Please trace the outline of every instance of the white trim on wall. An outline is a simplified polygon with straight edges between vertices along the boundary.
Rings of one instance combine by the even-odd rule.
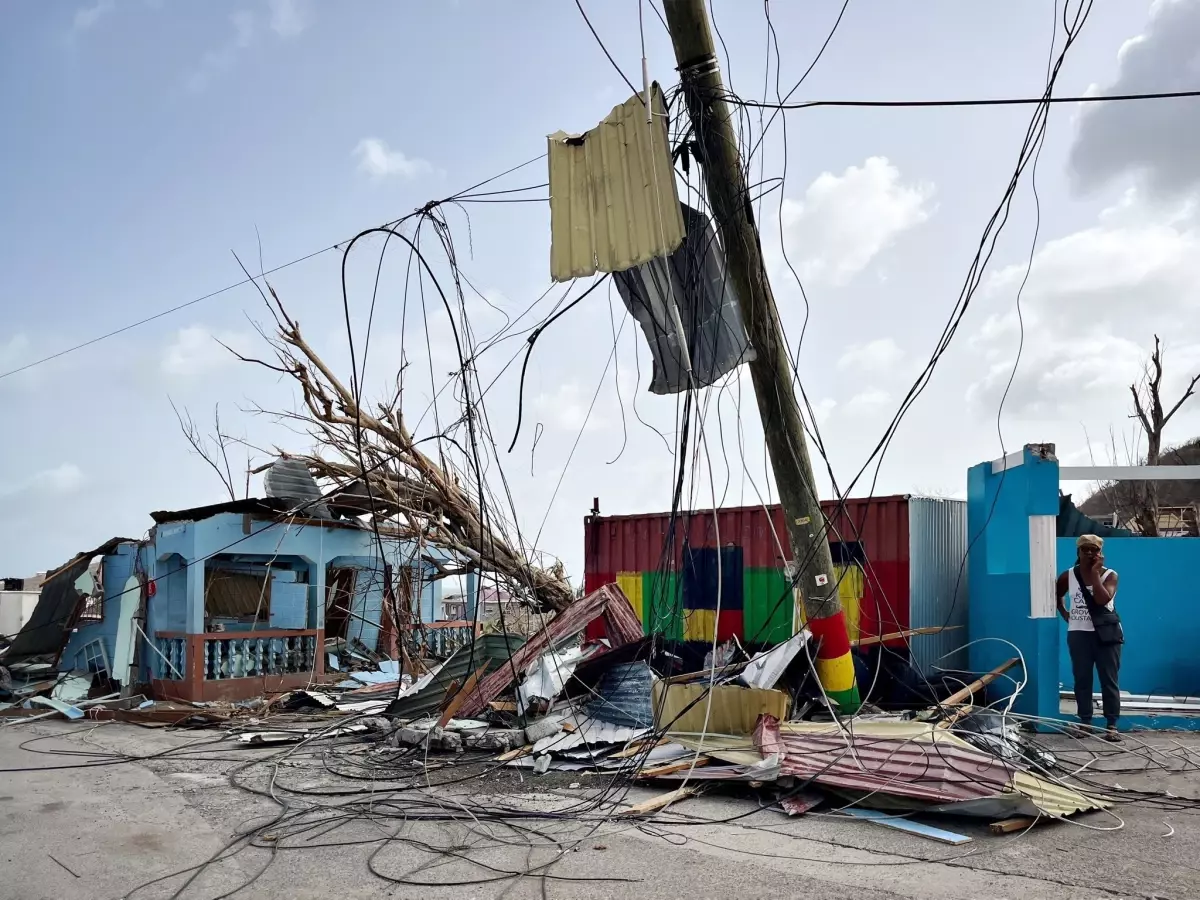
[[[1078,467],[1060,467],[1059,481],[1156,481],[1179,480],[1200,480],[1200,466],[1193,465],[1167,466],[1100,466]]]
[[[1056,567],[1056,515],[1029,515],[1029,527],[1030,603],[1030,617],[1035,618],[1053,618],[1056,614],[1056,599],[1055,595]]]
[[[1024,449],[1008,454],[1000,459],[992,460],[991,467],[992,474],[998,474],[1012,468],[1022,465],[1024,460]]]

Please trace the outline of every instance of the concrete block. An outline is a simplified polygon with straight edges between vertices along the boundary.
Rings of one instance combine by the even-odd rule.
[[[539,740],[559,733],[562,729],[562,718],[555,716],[539,720],[528,725],[525,731],[526,742],[535,743]]]
[[[463,735],[463,743],[467,748],[492,751],[507,751],[526,744],[525,731],[518,729],[497,729],[478,734],[469,734]]]

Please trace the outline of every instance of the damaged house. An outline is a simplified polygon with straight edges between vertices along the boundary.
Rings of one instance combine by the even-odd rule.
[[[435,620],[441,601],[441,583],[433,578],[436,565],[451,558],[435,548],[394,539],[382,540],[356,519],[304,518],[293,514],[294,502],[271,497],[236,501],[181,511],[152,513],[155,524],[144,541],[115,538],[48,573],[35,610],[0,661],[16,675],[56,672],[90,677],[93,695],[125,687],[149,685],[156,698],[200,702],[243,699],[320,682],[325,672],[327,643],[392,656],[398,631]],[[407,622],[394,622],[391,610],[403,610]]]

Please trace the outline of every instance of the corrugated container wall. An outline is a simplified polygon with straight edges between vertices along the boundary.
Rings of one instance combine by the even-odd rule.
[[[912,659],[926,673],[934,667],[964,670],[968,665],[966,645],[967,607],[967,515],[965,501],[909,498],[910,566],[911,577],[910,622],[912,628],[962,626],[956,630],[913,637],[911,644]]]
[[[772,644],[787,639],[794,630],[794,604],[786,572],[791,555],[781,507],[755,506],[680,514],[670,535],[671,517],[663,513],[585,518],[585,588],[589,591],[615,581],[631,600],[647,631],[676,639],[711,640],[715,629],[719,640],[734,635],[747,644]],[[832,517],[831,546],[851,638],[875,636],[917,627],[967,624],[967,580],[959,577],[966,550],[966,504],[962,501],[891,496],[848,500],[839,514],[834,501],[821,504],[826,515]],[[934,636],[919,636],[911,642],[913,657],[924,667],[962,668],[967,660],[959,650],[968,640],[965,629]],[[888,642],[895,649],[904,649],[905,640]]]
[[[781,507],[756,506],[680,514],[670,535],[671,520],[668,513],[588,517],[585,521],[585,589],[592,590],[615,580],[633,602],[647,631],[691,639],[711,639],[714,626],[720,639],[733,635],[748,643],[777,643],[793,633],[793,601],[785,569],[791,555]],[[831,536],[841,595],[852,637],[882,634],[909,628],[909,499],[903,496],[848,500],[839,514],[834,502],[822,503],[825,514],[833,517]],[[718,607],[716,585],[719,571],[722,584]]]

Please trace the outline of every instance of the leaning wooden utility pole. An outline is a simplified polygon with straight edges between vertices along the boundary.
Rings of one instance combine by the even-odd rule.
[[[750,341],[758,355],[749,365],[775,479],[786,520],[794,564],[794,579],[810,630],[820,642],[816,668],[826,693],[844,710],[855,711],[860,706],[844,613],[841,607],[829,544],[794,388],[789,354],[762,258],[760,243],[716,56],[704,0],[665,0],[665,11],[702,166],[709,199],[725,254],[730,279],[740,302]]]

